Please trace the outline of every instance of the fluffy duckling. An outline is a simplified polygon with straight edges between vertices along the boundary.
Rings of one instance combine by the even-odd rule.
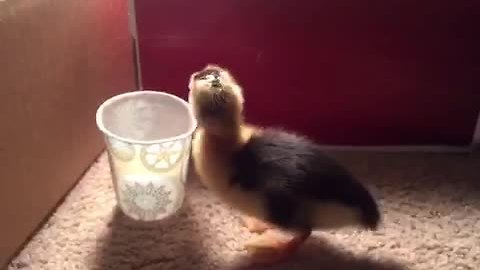
[[[193,163],[202,183],[225,202],[243,214],[244,223],[250,231],[262,233],[274,228],[293,233],[293,237],[286,238],[274,233],[264,233],[249,241],[246,246],[249,251],[265,255],[262,251],[269,250],[267,261],[272,262],[289,255],[308,238],[313,230],[335,229],[347,226],[354,226],[366,229],[376,229],[380,221],[380,214],[376,201],[367,189],[342,166],[322,153],[318,145],[304,136],[274,128],[262,128],[246,124],[243,115],[243,107],[244,99],[241,87],[229,71],[216,65],[208,65],[204,68],[192,74],[189,81],[189,100],[199,124],[192,143],[192,157]]]

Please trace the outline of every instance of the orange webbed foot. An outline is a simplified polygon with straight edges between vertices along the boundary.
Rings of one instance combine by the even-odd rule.
[[[273,228],[274,226],[264,221],[255,218],[250,216],[244,215],[242,218],[244,226],[252,233],[262,233],[268,230]]]
[[[253,262],[256,264],[272,264],[279,263],[286,260],[292,256],[306,239],[310,236],[311,232],[307,231],[293,234],[293,236],[277,230],[269,230],[258,236],[253,238],[245,244],[247,250],[252,256]]]

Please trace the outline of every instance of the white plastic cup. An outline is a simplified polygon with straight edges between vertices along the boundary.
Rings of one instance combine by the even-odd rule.
[[[185,193],[185,185],[188,169],[192,136],[197,124],[190,106],[187,102],[176,96],[167,93],[155,91],[135,91],[121,94],[106,100],[98,109],[96,115],[97,126],[104,135],[116,197],[121,210],[128,216],[137,220],[148,221],[161,220],[174,214],[183,204]]]

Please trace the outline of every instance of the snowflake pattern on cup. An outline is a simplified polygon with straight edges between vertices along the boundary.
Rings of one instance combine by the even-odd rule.
[[[150,170],[156,172],[164,172],[168,171],[172,169],[181,161],[183,155],[183,151],[184,143],[180,140],[175,141],[167,142],[157,144],[149,145],[142,148],[140,156],[142,162],[145,167]]]
[[[116,139],[112,138],[108,138],[108,143],[110,150],[110,151],[114,156],[120,160],[125,161],[125,162],[130,161],[134,158],[135,154],[135,148],[132,144],[120,141]]]
[[[142,220],[155,220],[159,215],[163,215],[167,214],[167,209],[173,202],[171,195],[172,191],[167,189],[166,185],[162,185],[156,188],[151,182],[145,186],[137,182],[132,185],[126,184],[122,192],[123,196],[122,200],[129,212],[137,216]]]

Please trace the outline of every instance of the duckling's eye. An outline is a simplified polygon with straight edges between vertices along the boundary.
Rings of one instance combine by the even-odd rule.
[[[207,78],[207,76],[205,75],[200,76],[198,79],[201,80],[206,80]]]

